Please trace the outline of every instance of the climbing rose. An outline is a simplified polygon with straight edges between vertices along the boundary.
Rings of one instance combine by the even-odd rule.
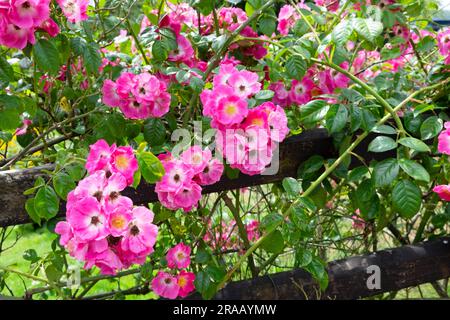
[[[28,127],[32,124],[32,120],[26,119],[22,121],[24,122],[23,123],[22,127],[16,129],[15,134],[17,136],[25,135],[27,133]]]
[[[34,28],[22,28],[15,25],[8,21],[6,17],[0,15],[0,45],[3,45],[12,48],[20,49],[24,49],[28,43],[34,44],[36,40],[35,41]],[[0,14],[2,13],[0,9]]]
[[[220,180],[223,172],[223,166],[217,159],[213,159],[211,151],[207,149],[203,150],[198,146],[194,146],[189,148],[178,157],[174,157],[169,154],[163,154],[159,156],[165,170],[165,174],[161,180],[156,183],[155,190],[162,205],[171,210],[183,209],[185,212],[189,212],[197,205],[201,198],[201,186],[213,184]]]
[[[120,270],[128,268],[133,264],[145,264],[146,257],[152,253],[158,232],[158,227],[152,223],[154,215],[152,211],[144,207],[133,207],[133,201],[127,197],[121,195],[120,192],[133,183],[133,175],[138,166],[131,147],[122,147],[110,146],[104,140],[100,140],[91,146],[86,167],[90,175],[80,181],[77,187],[68,194],[66,208],[67,221],[61,221],[56,225],[55,232],[61,235],[60,244],[66,248],[71,256],[85,263],[84,268],[89,269],[96,265],[103,274],[115,274]]]
[[[102,90],[103,96],[103,103],[111,107],[119,107],[120,109],[127,118],[134,119],[158,118],[164,116],[169,110],[171,100],[171,96],[167,91],[167,87],[165,82],[160,80],[156,77],[146,72],[137,75],[127,72],[123,72],[115,82],[108,80],[104,82]]]
[[[87,159],[86,166],[87,171],[91,174],[98,170],[102,170],[108,173],[119,173],[123,175],[127,181],[128,185],[132,184],[134,174],[139,167],[132,148],[128,146],[124,146],[118,147],[114,144],[110,147],[106,141],[102,139],[90,146],[90,152]]]
[[[89,4],[89,0],[56,0],[62,10],[64,15],[66,16],[69,21],[73,23],[77,23],[88,19],[87,12],[87,8]]]
[[[151,285],[151,289],[158,295],[165,298],[171,299],[175,299],[178,295],[180,289],[177,278],[168,273],[161,271],[159,271],[156,277],[152,279]]]
[[[438,138],[438,152],[448,155],[450,155],[450,122],[446,122],[444,126],[445,126],[445,130],[443,130],[440,134]]]
[[[179,287],[179,291],[178,295],[183,298],[187,296],[190,293],[195,290],[194,282],[196,277],[194,273],[185,271],[186,270],[183,270],[178,274],[177,279],[177,283]]]
[[[179,243],[179,244],[172,248],[168,250],[166,257],[168,267],[172,269],[175,268],[181,269],[186,268],[190,265],[190,257],[191,249],[189,246],[182,244],[184,243]]]
[[[438,194],[438,195],[442,200],[446,201],[450,201],[450,185],[438,185],[433,188],[433,191]]]
[[[38,27],[42,23],[49,18],[49,14],[50,8],[49,9],[50,0],[11,0],[10,4],[9,17],[10,22],[19,27],[24,29]]]

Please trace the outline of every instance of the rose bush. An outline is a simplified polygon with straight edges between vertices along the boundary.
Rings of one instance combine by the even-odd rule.
[[[27,193],[26,210],[33,221],[59,235],[49,246],[50,252],[40,256],[30,247],[25,258],[31,262],[29,273],[5,267],[0,275],[0,293],[8,287],[8,274],[43,278],[50,295],[65,298],[83,298],[92,288],[92,275],[108,279],[120,287],[120,278],[134,275],[134,285],[150,290],[152,296],[173,299],[197,292],[209,299],[229,281],[300,266],[308,270],[325,290],[328,281],[324,263],[331,258],[375,250],[380,247],[419,241],[448,233],[450,190],[449,182],[450,128],[447,110],[450,55],[450,30],[433,24],[431,17],[438,7],[434,1],[387,0],[345,1],[237,0],[147,0],[0,0],[0,170],[27,168],[52,163],[49,179],[39,178]],[[301,165],[297,176],[276,184],[201,196],[203,187],[219,183],[223,176],[232,179],[263,174],[278,160],[278,146],[290,136],[318,128],[326,128],[338,153],[332,160],[315,155]],[[144,183],[154,185],[159,202],[138,207],[122,191]],[[72,266],[82,267],[81,291],[60,285]],[[371,139],[366,152],[376,153],[390,152],[383,160],[366,162],[355,150],[366,139]],[[63,206],[67,217],[56,217]],[[4,227],[2,239],[9,232]]]

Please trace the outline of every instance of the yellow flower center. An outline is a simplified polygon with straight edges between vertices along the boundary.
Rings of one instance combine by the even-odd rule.
[[[252,120],[252,125],[261,126],[263,126],[264,122],[263,119],[259,118],[256,118]]]
[[[202,159],[202,158],[201,154],[197,153],[195,154],[194,154],[192,158],[193,164],[197,164],[201,163]]]
[[[187,285],[187,279],[185,277],[181,276],[180,276],[178,280],[178,285],[181,287],[183,287]]]
[[[115,216],[111,221],[112,226],[116,229],[123,229],[125,225],[126,221],[123,216],[119,215],[120,216]]]
[[[127,157],[123,155],[120,155],[116,157],[115,162],[117,168],[120,169],[126,169],[128,166],[129,165],[129,161]]]
[[[225,109],[225,113],[229,116],[234,116],[232,115],[236,114],[237,110],[237,106],[234,104],[228,104]]]
[[[180,260],[184,259],[185,258],[184,253],[180,252],[177,254],[177,258]]]

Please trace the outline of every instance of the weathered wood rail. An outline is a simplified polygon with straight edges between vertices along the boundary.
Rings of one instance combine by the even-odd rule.
[[[308,272],[300,269],[263,276],[248,280],[233,282],[217,293],[214,299],[221,300],[245,299],[254,300],[276,299],[301,300],[356,299],[399,290],[450,277],[450,238],[441,238],[432,241],[379,251],[365,255],[352,257],[328,263],[327,269],[329,278],[329,284],[325,292],[321,292],[317,283]],[[368,272],[368,266],[378,266],[380,271],[380,289],[371,289],[367,286],[368,278],[372,275],[373,271]],[[191,299],[198,299],[199,295],[195,295]]]
[[[280,166],[276,175],[263,175],[249,176],[241,173],[237,179],[230,179],[225,176],[217,183],[203,188],[203,193],[205,194],[228,190],[277,182],[281,181],[286,177],[296,177],[298,168],[302,162],[314,155],[319,155],[325,158],[334,158],[336,154],[332,139],[328,135],[326,129],[314,129],[289,138],[279,146]],[[51,165],[23,170],[0,171],[0,227],[22,224],[31,222],[25,208],[25,203],[28,198],[22,193],[33,186],[35,179],[39,176],[45,176],[41,169],[51,169]],[[137,189],[129,188],[122,193],[131,198],[137,206],[159,201],[152,185],[142,182]],[[367,152],[367,146],[376,135],[372,133],[354,152],[361,155],[368,162],[373,159],[379,160],[391,156],[393,152],[379,153],[373,153]],[[360,164],[358,158],[352,157],[352,167]],[[64,215],[66,206],[62,202],[60,215]]]

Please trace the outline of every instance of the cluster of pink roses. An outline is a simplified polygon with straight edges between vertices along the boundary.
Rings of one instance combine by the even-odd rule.
[[[289,88],[281,81],[273,82],[269,85],[269,89],[275,92],[272,102],[286,108],[291,105],[300,105],[305,104],[314,99],[327,99],[330,103],[334,103],[335,99],[329,96],[336,94],[337,90],[348,87],[350,81],[348,77],[342,74],[328,68],[324,69],[314,65],[307,70],[305,77],[300,80],[296,79],[292,80]],[[382,70],[396,72],[408,62],[409,56],[413,56],[413,49],[410,40],[417,44],[423,37],[433,35],[429,32],[423,31],[418,35],[409,31],[407,27],[396,24],[391,30],[395,35],[404,39],[404,42],[400,45],[401,54],[396,58],[384,61],[382,64],[379,63],[381,56],[379,51],[358,50],[350,68],[351,72],[361,79],[371,79],[377,76]],[[347,50],[351,51],[355,49],[355,44],[350,41],[347,44]],[[344,62],[339,66],[345,69],[349,69],[349,62]],[[388,49],[390,44],[386,44]]]
[[[28,43],[34,44],[36,40],[35,37],[35,31],[38,29],[48,32],[52,37],[59,33],[59,28],[55,22],[49,17],[50,9],[50,0],[0,0],[0,45],[4,45],[11,48],[23,49]]]
[[[178,44],[178,48],[169,53],[168,61],[177,62],[181,62],[190,67],[196,67],[201,69],[197,64],[200,62],[195,59],[194,50],[190,42],[181,32],[184,24],[189,29],[200,28],[199,32],[203,35],[207,35],[212,34],[215,30],[215,25],[213,13],[207,16],[200,15],[198,18],[197,11],[185,3],[177,4],[178,5],[168,3],[167,6],[170,11],[163,17],[159,23],[159,28],[170,28],[176,35],[176,39]],[[246,12],[239,8],[229,7],[222,7],[217,12],[217,20],[220,30],[234,31],[243,23],[249,19]],[[267,50],[260,41],[245,40],[244,41],[232,44],[229,48],[230,51],[237,50],[242,54],[257,59],[261,59],[267,55]],[[258,38],[259,36],[250,26],[246,26],[240,33],[243,37],[252,38]],[[144,17],[141,26],[141,32],[151,24],[148,18]],[[157,14],[157,10],[153,13]]]
[[[216,139],[217,148],[226,159],[232,168],[236,168],[249,175],[260,174],[271,163],[273,150],[276,146],[275,142],[282,142],[288,134],[287,120],[284,110],[270,102],[264,103],[254,108],[249,109],[249,99],[262,90],[258,74],[245,70],[238,70],[232,63],[222,63],[218,74],[213,77],[213,90],[205,89],[201,94],[201,100],[203,104],[203,115],[212,118],[211,126],[217,130]]]
[[[195,52],[189,40],[181,32],[183,23],[193,28],[193,19],[197,19],[195,10],[187,4],[182,4],[176,5],[172,4],[168,4],[168,6],[171,11],[160,20],[158,27],[161,29],[165,28],[172,30],[175,34],[177,44],[177,48],[169,52],[168,61],[179,63],[183,63],[190,67],[195,67],[196,65]],[[145,28],[151,25],[150,20],[145,16],[141,24],[141,32],[145,30]],[[153,13],[158,14],[157,9]]]
[[[56,226],[55,232],[61,235],[60,244],[66,248],[73,257],[81,261],[85,261],[85,268],[90,270],[94,265],[100,268],[102,274],[115,274],[119,270],[128,268],[133,264],[143,264],[147,256],[154,251],[153,247],[156,241],[158,227],[152,223],[155,214],[145,207],[134,207],[131,199],[120,194],[125,188],[133,183],[133,176],[138,167],[137,161],[130,147],[109,146],[104,140],[100,140],[92,145],[86,164],[86,169],[90,175],[81,181],[75,189],[68,194],[66,209],[67,221],[59,222]]]
[[[166,82],[160,80],[155,76],[145,72],[137,75],[129,72],[123,72],[115,82],[109,80],[105,80],[102,90],[103,96],[103,102],[110,107],[119,107],[126,117],[132,119],[142,119],[163,117],[168,112],[170,107],[171,97],[167,90]]]
[[[200,146],[192,146],[182,153],[179,158],[174,157],[170,154],[164,154],[159,156],[165,170],[165,174],[161,181],[157,182],[155,190],[162,205],[172,210],[182,209],[186,212],[191,211],[196,206],[201,197],[202,186],[210,185],[215,183],[220,180],[224,169],[223,164],[217,158],[213,158],[210,149],[203,150]]]
[[[240,237],[238,233],[236,221],[232,220],[227,223],[226,224],[223,220],[220,225],[213,226],[211,220],[208,220],[208,226],[207,231],[204,236],[203,239],[206,243],[214,249],[227,250],[239,250],[243,249],[243,245],[240,241]],[[260,237],[259,226],[259,222],[256,220],[250,220],[245,226],[248,240],[251,242],[257,241]]]
[[[218,10],[218,22],[220,28],[232,32],[239,28],[242,24],[248,20],[246,12],[239,8],[231,7],[223,7]],[[268,52],[261,41],[246,40],[231,45],[229,49],[230,51],[239,50],[240,53],[245,56],[252,57],[257,60],[264,58]],[[214,29],[214,18],[212,14],[202,19],[205,26],[205,33],[212,33]],[[241,37],[252,38],[259,38],[259,36],[249,25],[240,32]]]
[[[33,44],[36,42],[35,35],[36,30],[41,30],[48,33],[52,37],[56,36],[60,31],[59,27],[54,20],[50,18],[50,4],[51,0],[0,0],[0,45],[4,45],[11,48],[23,49],[28,43]],[[73,23],[88,19],[86,12],[90,0],[57,0],[58,3],[67,19]]]
[[[185,297],[195,289],[194,284],[195,278],[195,274],[181,269],[185,269],[189,267],[191,261],[190,260],[191,248],[183,243],[179,243],[178,245],[168,250],[166,257],[168,267],[173,270],[181,270],[177,275],[173,275],[167,272],[159,271],[156,277],[151,281],[151,289],[157,294],[162,297],[170,299],[174,299],[178,297]]]

